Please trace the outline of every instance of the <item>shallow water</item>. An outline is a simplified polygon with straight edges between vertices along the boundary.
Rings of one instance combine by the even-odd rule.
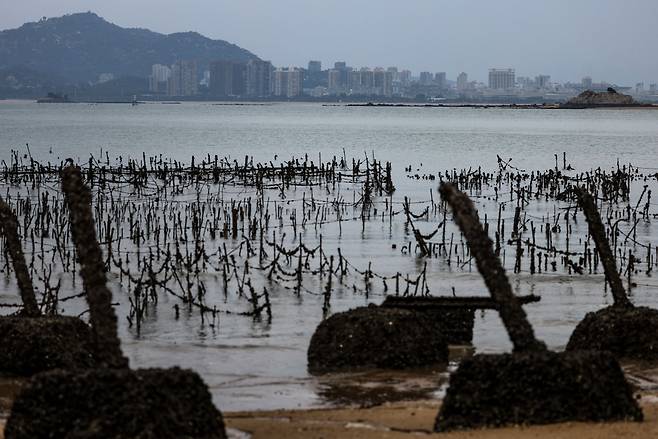
[[[437,181],[409,178],[403,168],[412,165],[412,174],[435,173],[455,168],[497,169],[496,155],[512,160],[514,166],[528,170],[553,168],[557,153],[561,165],[563,151],[576,171],[632,163],[650,175],[658,165],[658,112],[631,110],[552,111],[499,109],[393,108],[325,107],[314,104],[278,104],[270,106],[218,106],[207,103],[187,103],[179,105],[148,104],[139,106],[68,104],[37,105],[29,102],[0,102],[0,155],[8,162],[10,148],[31,153],[37,160],[57,162],[71,156],[86,161],[90,153],[141,157],[142,152],[188,162],[191,156],[220,155],[242,160],[246,153],[261,162],[306,154],[327,160],[332,156],[363,157],[365,153],[393,162],[396,204],[408,196],[421,206],[437,196]],[[431,370],[395,373],[380,371],[315,378],[306,372],[306,350],[312,332],[322,318],[322,295],[306,293],[297,298],[288,289],[272,288],[273,321],[269,323],[234,314],[220,315],[219,322],[202,322],[198,314],[182,311],[178,320],[172,307],[180,301],[166,294],[148,312],[139,334],[127,324],[128,300],[116,273],[110,276],[118,308],[123,347],[133,367],[180,366],[196,369],[209,385],[219,407],[224,411],[325,406],[350,402],[365,405],[384,399],[440,397],[447,371]],[[525,307],[538,336],[554,349],[563,349],[574,327],[586,313],[611,303],[611,297],[604,292],[603,274],[570,275],[562,271],[531,275],[526,265],[518,275],[509,275],[516,293],[541,295],[542,302]],[[305,243],[317,242],[321,233],[328,252],[340,247],[349,261],[363,271],[371,261],[374,272],[389,276],[399,272],[417,275],[425,261],[402,253],[401,248],[413,238],[401,217],[393,221],[374,219],[363,227],[360,221],[345,222],[340,233],[335,223],[316,228],[309,226],[301,233]],[[486,290],[474,266],[466,265],[461,269],[439,257],[428,261],[427,279],[432,295],[486,295]],[[474,345],[477,352],[501,352],[511,347],[496,312],[476,313]],[[353,292],[349,285],[336,286],[331,303],[332,313],[384,300],[383,283],[374,281],[369,297]],[[635,303],[657,306],[658,281],[641,273],[632,294]],[[244,301],[232,296],[224,299],[218,279],[208,275],[209,302],[230,309],[247,309]],[[641,223],[637,230],[638,242],[658,244],[658,233],[654,222]],[[537,222],[553,214],[555,204],[536,201],[527,210]],[[487,191],[478,198],[478,208],[492,219],[497,216],[497,204],[485,197],[493,192]],[[649,387],[658,375],[654,369],[631,367],[630,372]],[[0,294],[0,303],[17,303],[12,279],[3,278],[5,286]],[[433,230],[440,219],[432,218],[415,222],[425,233]],[[513,245],[505,247],[505,260],[508,271],[513,265]],[[66,313],[77,314],[84,310],[83,304],[66,304]],[[321,291],[322,283],[312,278],[304,286],[311,291]],[[66,295],[76,290],[67,276],[62,276]],[[510,230],[514,213],[512,208],[502,212]],[[345,187],[343,196],[350,201],[356,188]],[[576,232],[585,233],[583,220],[573,226]],[[249,194],[237,188],[232,196],[245,198]],[[287,198],[299,200],[302,195],[299,188]],[[642,183],[638,183],[632,194],[639,198]],[[556,247],[564,248],[565,243],[556,237]],[[229,248],[237,243],[227,240]]]

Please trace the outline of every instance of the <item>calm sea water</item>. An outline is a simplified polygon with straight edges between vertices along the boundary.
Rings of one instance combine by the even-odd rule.
[[[455,168],[497,169],[497,154],[523,170],[544,169],[555,166],[555,155],[567,154],[567,161],[577,170],[615,167],[618,161],[648,168],[658,168],[658,111],[629,110],[550,110],[327,107],[315,104],[285,104],[238,106],[203,103],[122,105],[50,104],[0,101],[0,158],[8,160],[11,148],[27,153],[26,143],[34,159],[56,162],[71,157],[85,161],[91,153],[140,157],[143,153],[186,161],[192,156],[220,155],[242,160],[247,154],[262,162],[307,154],[313,159],[321,155],[324,161],[332,156],[363,157],[365,153],[393,163],[397,201],[409,196],[413,201],[424,201],[436,194],[436,181],[409,179],[403,169],[412,165],[412,174],[434,173]],[[382,382],[405,389],[430,390],[438,393],[442,371],[376,375],[342,375],[316,379],[306,373],[306,350],[311,334],[322,317],[320,296],[291,297],[289,293],[273,291],[273,320],[270,325],[239,316],[223,316],[214,328],[202,324],[196,314],[173,319],[174,300],[166,297],[149,314],[139,335],[126,324],[126,294],[113,276],[114,297],[123,304],[118,311],[124,348],[134,367],[181,365],[195,369],[208,381],[218,406],[224,410],[319,406],[339,402],[340,388],[347,383]],[[586,313],[611,302],[603,292],[603,275],[567,276],[562,273],[531,276],[526,270],[510,278],[517,294],[541,294],[543,302],[526,307],[538,336],[554,348],[563,349],[573,328]],[[341,247],[348,259],[364,270],[370,261],[375,271],[383,274],[418,273],[424,262],[393,249],[391,244],[402,244],[410,239],[404,225],[375,222],[362,231],[361,224],[345,225],[339,238],[333,229],[325,230],[325,245],[329,248]],[[428,281],[434,294],[487,294],[482,282],[475,271],[453,269],[437,259],[428,264]],[[477,314],[474,345],[477,351],[500,352],[511,347],[496,313]],[[378,285],[369,299],[338,289],[333,299],[332,312],[383,300],[384,292]],[[635,302],[657,306],[658,282],[643,276],[634,292]],[[638,240],[657,244],[658,233],[649,223],[638,228]],[[0,301],[15,302],[11,279],[7,279]],[[553,205],[538,203],[532,212],[538,218],[553,211]],[[317,239],[317,230],[305,231],[305,239]],[[428,232],[437,224],[418,222]],[[482,199],[481,209],[494,208]]]

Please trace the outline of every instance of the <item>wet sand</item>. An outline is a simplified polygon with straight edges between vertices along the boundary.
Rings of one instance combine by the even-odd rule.
[[[533,437],[539,439],[577,438],[582,439],[643,438],[658,437],[658,398],[654,395],[643,395],[641,403],[646,421],[642,423],[623,422],[617,423],[568,423],[528,427],[515,427],[447,433],[432,433],[433,424],[440,404],[436,402],[411,402],[388,404],[372,408],[360,409],[344,408],[340,409],[225,413],[227,428],[239,430],[251,434],[254,439],[267,438],[271,439],[322,438],[326,439],[337,438],[395,438],[432,437],[447,439],[483,438],[487,439],[508,439]]]

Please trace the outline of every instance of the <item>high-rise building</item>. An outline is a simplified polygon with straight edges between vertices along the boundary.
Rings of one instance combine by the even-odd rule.
[[[246,94],[247,74],[247,64],[243,62],[237,62],[233,64],[232,85],[232,96],[243,96]]]
[[[393,72],[380,67],[373,69],[367,67],[363,67],[358,70],[348,68],[348,81],[344,92],[353,95],[363,95],[368,96],[375,95],[392,96],[393,92],[393,80],[394,76]],[[329,79],[331,84],[334,85],[339,76],[338,71],[334,69],[330,73]],[[330,88],[329,92],[332,94],[337,94],[337,90]]]
[[[168,94],[171,96],[192,96],[198,94],[198,78],[196,61],[179,61],[172,65],[170,77],[168,83]]]
[[[519,77],[516,77],[516,83],[522,87],[522,88],[527,89],[536,87],[537,78],[534,80],[528,77],[521,76],[517,76]]]
[[[385,71],[387,72],[382,72],[384,77],[383,76],[383,80],[381,94],[386,97],[391,97],[393,94],[393,89],[394,73],[390,71]]]
[[[397,67],[393,66],[387,68],[387,72],[391,73],[393,76],[393,81],[399,81],[399,72]]]
[[[433,77],[432,73],[428,72],[421,72],[420,75],[420,84],[423,85],[430,85],[433,81]]]
[[[592,89],[592,86],[593,82],[591,77],[588,76],[583,78],[581,84],[584,89]]]
[[[347,87],[348,83],[349,72],[352,70],[350,66],[349,68],[344,61],[334,62],[334,70],[339,71],[339,76],[338,81],[336,84],[336,89],[344,91]]]
[[[373,83],[375,88],[379,89],[383,89],[385,80],[385,71],[384,69],[380,67],[376,67],[373,71]]]
[[[361,83],[363,91],[363,94],[372,94],[372,90],[375,86],[375,82],[374,73],[370,68],[364,67],[360,69],[361,79]]]
[[[167,84],[167,94],[170,96],[181,96],[181,65],[178,63],[176,63],[171,66],[171,74]]]
[[[171,68],[165,65],[158,64],[154,64],[152,67],[152,71],[149,77],[149,91],[157,93],[167,93],[167,83],[171,75]]]
[[[301,96],[303,93],[303,73],[301,69],[293,68],[289,70],[288,77],[288,85],[287,96],[292,97]]]
[[[348,83],[348,87],[350,90],[351,94],[361,94],[362,90],[361,71],[354,70],[349,73]]]
[[[271,88],[273,67],[270,61],[250,60],[246,66],[246,96],[259,98],[271,96]]]
[[[437,86],[441,89],[446,89],[447,87],[447,81],[446,72],[437,72],[435,75],[434,81]]]
[[[182,96],[192,96],[198,94],[198,80],[197,65],[196,61],[181,61],[181,86]]]
[[[375,68],[372,72],[373,82],[373,86],[368,92],[368,94],[375,95],[379,95],[388,97],[392,96],[393,84],[393,72],[387,71],[382,68]],[[366,72],[367,76],[370,74]]]
[[[411,81],[412,72],[408,70],[402,70],[400,73],[399,78],[402,85],[404,86],[408,85]]]
[[[233,95],[233,62],[229,61],[214,61],[210,63],[210,81],[209,88],[211,95],[224,97]]]
[[[210,71],[208,70],[204,70],[202,75],[202,79],[200,83],[200,85],[202,85],[206,87],[209,87],[210,83]]]
[[[467,73],[463,72],[461,72],[458,76],[456,86],[458,91],[462,92],[468,89],[468,77]]]
[[[273,83],[274,87],[274,95],[281,97],[288,97],[288,98],[300,96],[303,90],[303,75],[301,70],[293,67],[288,68],[279,68],[274,71],[274,78]]]
[[[515,84],[515,69],[489,69],[489,89],[510,89],[514,88]]]
[[[535,86],[540,89],[544,89],[549,87],[551,78],[550,75],[540,75],[535,77]]]
[[[342,91],[341,72],[336,69],[332,69],[328,71],[328,88],[330,94],[336,94]]]
[[[379,67],[372,69],[366,67],[356,70],[347,67],[347,85],[343,88],[338,86],[340,83],[340,71],[333,69],[329,71],[329,93],[334,94],[345,93],[353,95],[363,95],[368,96],[375,95],[392,96],[393,92],[393,82],[394,74],[392,71]]]
[[[649,92],[652,94],[656,94],[657,90],[657,84],[653,83],[649,85]]]
[[[288,68],[276,68],[273,74],[273,81],[272,85],[273,91],[273,95],[279,97],[286,96],[287,92],[288,74]]]
[[[323,95],[327,93],[328,83],[328,78],[327,71],[322,71],[322,63],[319,61],[312,61],[314,60],[308,62],[308,68],[303,73],[304,79],[304,83],[303,85],[304,89],[318,89],[314,91],[317,94]]]
[[[247,64],[238,62],[228,61],[215,61],[210,63],[210,93],[214,96],[224,97],[233,96],[242,96],[246,94],[247,74]]]

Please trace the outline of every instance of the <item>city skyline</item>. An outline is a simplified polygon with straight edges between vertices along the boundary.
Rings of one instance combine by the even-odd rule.
[[[146,0],[136,5],[123,0],[110,3],[93,0],[70,0],[54,3],[42,0],[27,0],[13,5],[0,18],[0,28],[15,28],[26,22],[77,11],[91,10],[122,26],[147,28],[166,33],[192,30],[213,38],[224,39],[252,51],[262,58],[282,66],[305,66],[308,59],[318,59],[326,66],[341,58],[351,65],[389,66],[399,65],[414,71],[446,72],[448,77],[455,78],[462,71],[469,73],[473,80],[486,82],[488,69],[515,66],[518,75],[529,76],[541,73],[563,82],[587,76],[630,85],[640,82],[653,83],[658,77],[658,59],[655,55],[655,43],[658,39],[658,31],[653,24],[653,18],[658,16],[658,2],[637,0],[631,9],[619,1],[584,0],[576,3],[558,0],[538,5],[516,0],[502,0],[498,2],[471,2],[471,8],[454,2],[414,0],[403,5],[387,0],[380,1],[377,8],[365,8],[365,2],[357,1],[340,20],[335,19],[341,5],[314,5],[312,9],[298,0],[283,0],[274,5],[264,0],[253,0],[248,7],[237,1],[195,1],[192,7],[164,0],[157,2]],[[156,2],[160,11],[164,6],[171,14],[151,14]]]
[[[552,80],[550,75],[517,76],[514,68],[489,68],[488,82],[469,81],[468,72],[461,72],[454,81],[448,79],[446,72],[421,72],[414,76],[410,70],[394,67],[353,67],[342,61],[337,61],[331,66],[323,66],[319,60],[309,60],[306,68],[296,66],[276,67],[269,61],[253,59],[242,62],[221,60],[211,61],[208,70],[198,72],[196,61],[178,61],[170,67],[160,64],[152,65],[149,81],[149,93],[160,96],[179,97],[192,97],[199,96],[236,99],[281,98],[323,98],[338,97],[411,99],[432,101],[453,100],[484,101],[488,100],[521,101],[565,101],[585,91],[609,91],[610,87],[645,100],[658,101],[658,86],[655,82],[648,84],[640,82],[632,86],[622,86],[604,81],[596,82],[589,76],[583,77],[580,81],[558,82]],[[100,75],[111,77],[110,72]]]

